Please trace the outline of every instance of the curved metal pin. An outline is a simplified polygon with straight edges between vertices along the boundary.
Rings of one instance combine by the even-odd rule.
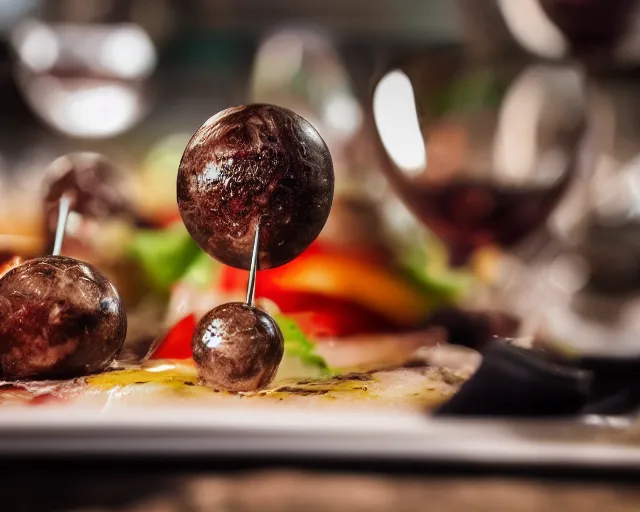
[[[61,253],[63,241],[66,229],[66,226],[70,208],[71,199],[69,195],[66,194],[61,197],[59,204],[59,212],[52,255],[57,256]]]
[[[259,264],[259,258],[258,260],[259,249],[260,225],[258,221],[255,235],[252,253],[252,256],[248,283],[247,286],[246,305],[253,306],[255,293],[255,289],[256,277]]]

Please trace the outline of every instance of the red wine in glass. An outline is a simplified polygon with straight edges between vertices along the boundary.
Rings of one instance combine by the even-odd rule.
[[[526,185],[522,186],[505,186],[485,181],[475,181],[468,179],[456,179],[441,185],[419,187],[406,182],[399,184],[401,193],[416,215],[446,242],[450,251],[451,264],[460,265],[465,263],[474,250],[487,245],[498,245],[504,247],[514,246],[543,223],[556,205],[570,182],[572,174],[570,168],[563,177],[552,184],[545,186]]]
[[[637,0],[540,0],[541,6],[549,18],[565,36],[578,56],[601,50],[609,50],[618,43],[628,29],[633,18],[632,13],[633,9],[637,4]]]
[[[380,79],[373,94],[373,115],[382,167],[406,204],[423,223],[448,244],[452,264],[464,265],[475,250],[489,244],[512,248],[543,225],[568,187],[576,170],[576,157],[584,128],[585,109],[581,75],[571,67],[539,65],[530,67],[506,64],[491,68],[470,68],[461,60],[457,69],[450,64],[456,59],[450,59],[439,69],[439,58],[422,55],[392,68]]]

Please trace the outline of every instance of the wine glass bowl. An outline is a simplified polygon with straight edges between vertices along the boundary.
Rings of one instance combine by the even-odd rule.
[[[586,124],[585,92],[581,73],[572,66],[534,65],[507,62],[491,65],[470,63],[458,52],[425,52],[408,58],[389,68],[376,83],[372,98],[373,121],[382,168],[402,199],[418,218],[448,244],[453,264],[464,264],[475,250],[486,245],[514,246],[542,225],[568,187],[576,171],[579,148]]]
[[[525,49],[539,57],[551,59],[575,58],[594,71],[613,66],[636,64],[640,59],[637,25],[640,21],[640,2],[635,0],[520,0],[516,2],[509,0],[497,0],[497,7],[514,39]]]

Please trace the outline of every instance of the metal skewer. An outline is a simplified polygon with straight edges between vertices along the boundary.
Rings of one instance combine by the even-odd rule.
[[[248,283],[247,286],[246,305],[253,306],[254,301],[256,277],[259,264],[258,256],[259,252],[259,246],[260,226],[259,222],[257,223],[252,253],[252,256]]]
[[[60,255],[66,228],[66,226],[70,208],[71,199],[69,195],[66,194],[61,197],[59,204],[59,212],[52,255],[56,256]]]

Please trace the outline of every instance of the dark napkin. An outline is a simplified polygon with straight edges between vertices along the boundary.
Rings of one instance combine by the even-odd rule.
[[[460,389],[457,394],[435,411],[436,415],[524,417],[531,416],[569,416],[577,414],[587,404],[592,376],[590,372],[579,368],[563,365],[551,360],[539,352],[521,348],[501,340],[490,344],[483,352],[483,362],[476,372]]]
[[[593,356],[569,359],[544,350],[530,350],[515,346],[505,340],[496,340],[483,350],[483,362],[477,371],[460,389],[457,394],[435,411],[436,415],[527,417],[571,416],[589,414],[618,415],[633,413],[640,410],[640,357],[632,358]]]

